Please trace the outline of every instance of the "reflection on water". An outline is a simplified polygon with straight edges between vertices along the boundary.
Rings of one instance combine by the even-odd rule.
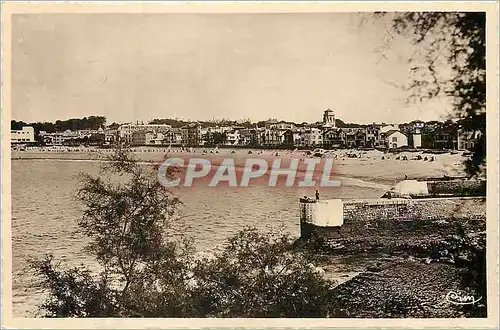
[[[38,258],[46,254],[54,254],[58,259],[73,265],[84,263],[92,263],[92,259],[83,253],[84,238],[75,233],[77,220],[81,217],[83,209],[74,197],[78,184],[78,174],[82,172],[97,175],[99,171],[99,163],[88,161],[73,162],[52,160],[12,160],[12,196],[13,306],[14,316],[20,317],[33,316],[36,304],[40,302],[41,294],[33,284],[35,279],[26,269],[26,260],[30,258]],[[251,186],[243,188],[213,188],[199,186],[191,188],[174,188],[174,192],[179,196],[183,203],[179,210],[187,234],[194,238],[198,250],[212,248],[222,243],[225,238],[246,226],[253,226],[266,230],[281,230],[294,236],[299,235],[299,219],[298,198],[305,195],[313,196],[315,188],[271,188],[263,186]],[[329,188],[321,191],[321,198],[343,198],[378,197],[387,187],[381,184],[369,183],[361,180],[344,178],[341,187]]]

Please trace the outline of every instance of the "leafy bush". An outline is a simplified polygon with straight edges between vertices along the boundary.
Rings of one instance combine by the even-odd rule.
[[[198,298],[197,310],[202,311],[202,315],[221,317],[239,316],[245,317],[326,317],[329,309],[329,290],[332,283],[323,279],[321,271],[317,271],[304,254],[294,251],[292,242],[287,236],[275,237],[261,234],[254,229],[246,229],[232,237],[223,251],[212,258],[205,258],[196,264],[194,271],[197,284],[193,292]]]

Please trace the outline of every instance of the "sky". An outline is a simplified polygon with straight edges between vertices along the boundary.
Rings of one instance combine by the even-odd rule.
[[[18,14],[13,16],[12,53],[12,119],[28,122],[75,118],[95,115],[106,116],[108,123],[146,121],[156,118],[176,118],[194,120],[224,119],[257,121],[272,118],[297,122],[313,122],[321,120],[323,111],[329,108],[335,111],[337,117],[345,122],[366,123],[378,122],[399,123],[415,120],[440,120],[452,109],[446,100],[434,100],[419,104],[405,104],[409,93],[398,87],[408,83],[410,65],[407,60],[415,50],[409,39],[397,35],[383,56],[380,50],[387,38],[389,19],[373,19],[365,14],[347,13],[288,13],[284,14]]]

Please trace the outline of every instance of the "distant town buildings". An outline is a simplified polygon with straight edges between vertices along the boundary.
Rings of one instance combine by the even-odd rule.
[[[101,128],[97,130],[83,130],[75,131],[67,130],[62,132],[58,132],[48,133],[44,131],[39,131],[40,140],[41,144],[49,146],[61,146],[65,145],[70,146],[78,146],[82,145],[101,146],[106,145],[106,135],[105,130]],[[111,144],[112,139],[108,136],[108,144]]]
[[[380,147],[381,143],[380,136],[381,132],[380,131],[381,125],[380,125],[373,123],[374,124],[367,125],[365,129],[365,142],[366,140],[365,146],[371,148]]]
[[[207,146],[282,148],[323,148],[327,149],[344,148],[375,148],[394,150],[406,148],[415,149],[445,149],[472,150],[481,136],[480,131],[470,131],[459,129],[459,125],[450,121],[444,122],[425,122],[418,120],[399,125],[380,123],[374,123],[366,125],[346,124],[337,119],[334,110],[328,109],[323,112],[322,121],[311,124],[304,123],[298,124],[284,121],[270,120],[258,124],[236,125],[224,125],[192,123],[178,127],[165,124],[134,124],[112,125],[113,129],[102,127],[96,130],[68,130],[48,133],[43,131],[38,132],[36,140],[34,128],[27,125],[20,130],[11,130],[12,143],[38,143],[42,145],[55,146],[67,145],[72,146],[88,145],[106,147],[117,145],[134,146],[182,146],[186,147]]]
[[[29,126],[25,126],[20,130],[11,130],[11,143],[17,144],[19,143],[23,143],[27,144],[34,143],[36,142],[35,137],[35,132],[33,127]]]
[[[148,131],[153,132],[157,132],[161,133],[166,131],[172,127],[170,125],[162,124],[131,124],[129,123],[121,125],[118,129],[118,138],[121,143],[126,144],[133,145],[134,141],[133,136],[135,132],[144,132]],[[136,141],[141,138],[136,135]]]

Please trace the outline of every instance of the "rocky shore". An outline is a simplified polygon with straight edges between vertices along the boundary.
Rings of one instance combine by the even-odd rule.
[[[469,270],[446,263],[428,263],[424,260],[416,260],[412,258],[395,260],[390,258],[386,258],[368,266],[366,270],[348,281],[336,287],[333,292],[335,306],[331,317],[354,318],[445,318],[470,317],[486,317],[486,300],[475,289],[463,284],[464,273]],[[468,305],[460,305],[451,298],[454,294],[472,297],[479,302]]]
[[[382,236],[376,234],[358,239],[345,239],[334,244],[330,242],[309,242],[301,247],[318,256],[326,277],[334,280],[338,285],[332,290],[332,299],[335,303],[330,317],[355,318],[433,318],[466,317],[482,318],[487,316],[486,287],[486,237],[483,223],[477,223],[471,226],[440,225],[441,231],[426,234]]]

